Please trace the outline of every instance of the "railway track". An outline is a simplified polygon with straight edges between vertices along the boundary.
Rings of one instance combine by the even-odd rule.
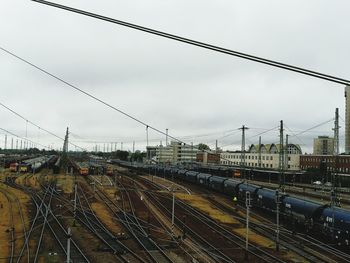
[[[146,253],[151,262],[173,262],[165,253],[162,248],[158,246],[156,242],[148,235],[143,224],[136,215],[130,195],[128,195],[127,190],[123,186],[119,186],[119,188],[123,194],[121,195],[122,201],[122,206],[112,201],[103,191],[96,189],[96,193],[112,212],[117,217],[118,221],[122,223],[124,227],[127,231],[129,235],[133,237]],[[126,211],[126,204],[128,204],[129,212]]]
[[[234,246],[242,252],[241,254],[245,254],[245,240],[238,235],[235,234],[225,228],[210,217],[194,208],[186,203],[179,200],[176,201],[176,210],[178,214],[183,215],[176,218],[176,221],[180,227],[185,227],[187,233],[189,233],[198,240],[203,243],[203,239],[210,238],[213,243],[214,236],[220,237],[216,242],[224,243],[228,246]],[[285,262],[276,256],[274,256],[272,251],[266,251],[252,244],[250,244],[248,249],[250,257],[257,261],[264,262]],[[171,201],[167,195],[161,195],[160,198],[155,197],[155,194],[150,194],[146,192],[148,197],[165,211],[170,217],[171,213],[170,209],[171,205]],[[211,245],[210,250],[214,251],[218,254],[217,257],[218,261],[232,262],[236,255],[230,251]],[[142,184],[146,184],[146,188],[154,190],[161,190],[158,185],[147,180],[143,180]],[[190,228],[188,224],[184,226],[180,219],[178,219],[185,215],[191,218],[190,220],[192,223]],[[205,236],[205,233],[208,233],[209,229],[211,234],[210,236]],[[236,260],[241,261],[241,257]],[[193,230],[197,228],[197,232]],[[208,241],[204,244],[207,245]]]
[[[280,244],[287,249],[294,252],[307,260],[311,262],[325,262],[329,263],[342,262],[350,262],[350,255],[335,248],[330,245],[324,243],[308,235],[294,235],[293,231],[291,231],[282,227],[280,234]],[[271,227],[274,223],[266,218],[259,215],[253,212],[250,213],[255,216],[254,217],[260,221],[259,225],[253,221],[250,222],[250,226],[256,232],[272,240],[276,239],[275,238],[275,227]],[[211,203],[224,212],[232,214],[232,208],[227,210],[227,206],[222,204],[212,197],[212,192],[208,192],[210,191],[201,189],[201,194],[204,190],[207,199],[211,201]],[[244,218],[238,216],[234,216],[235,218],[243,223],[246,222]],[[241,211],[245,212],[245,207],[240,206]]]
[[[280,232],[280,245],[285,248],[289,250],[294,252],[300,256],[311,262],[329,263],[346,262],[350,262],[343,257],[338,257],[335,259],[327,256],[323,253],[318,252],[322,249],[322,246],[317,247],[319,251],[316,251],[314,244],[309,240],[298,235],[294,235],[293,232],[282,228]],[[275,238],[275,227],[271,227],[274,223],[256,214],[251,212],[251,215],[254,215],[254,218],[259,220],[261,222],[259,224],[252,220],[250,222],[250,227],[256,232],[272,240],[276,239]],[[220,210],[226,213],[232,214],[232,210],[228,209],[225,205],[214,198],[208,194],[208,200]],[[235,219],[243,223],[246,222],[244,218],[235,215]],[[241,211],[245,211],[244,207],[240,206]]]
[[[13,206],[12,201],[7,191],[0,189],[0,191],[6,198],[9,205],[10,224],[9,228],[7,231],[11,233],[10,248],[10,253],[9,257],[8,262],[12,263],[14,260],[15,254],[14,256],[15,250],[15,231]]]
[[[78,199],[80,210],[78,210],[80,216],[78,216],[85,226],[93,233],[110,249],[113,254],[117,254],[117,257],[123,262],[146,262],[142,258],[118,240],[118,237],[114,236],[99,219],[94,212],[91,206],[89,199],[85,194],[83,189],[79,187],[78,193],[79,191]]]
[[[19,254],[17,257],[17,263],[21,262],[25,251],[29,248],[29,242],[34,238],[38,240],[38,242],[34,256],[28,251],[28,262],[38,262],[38,256],[42,248],[44,234],[48,232],[44,230],[49,229],[52,235],[51,236],[56,242],[63,255],[67,256],[66,244],[68,235],[68,233],[64,226],[61,224],[51,208],[51,201],[53,196],[56,192],[54,187],[52,185],[44,186],[42,191],[38,192],[34,191],[30,188],[18,185],[15,182],[15,178],[10,178],[6,181],[8,185],[25,192],[31,196],[36,209],[35,215],[31,223],[31,225],[26,235],[25,241]],[[83,252],[72,238],[71,241],[71,249],[70,253],[72,262],[90,262]]]
[[[281,225],[280,238],[280,244],[284,247],[292,251],[306,259],[312,262],[326,262],[330,263],[341,262],[350,262],[350,255],[339,250],[314,238],[309,235],[305,235],[295,234],[293,230],[288,230]],[[250,211],[252,216],[261,223],[258,224],[251,220],[250,224],[251,228],[262,235],[273,240],[275,239],[275,222],[252,211]],[[226,213],[231,214],[235,219],[245,223],[245,218],[233,215],[232,205],[228,209],[228,205],[220,202],[212,196],[212,192],[209,190],[201,188],[198,192],[205,195],[206,199],[219,209]],[[244,206],[238,205],[241,211],[244,213],[246,208]],[[191,185],[191,188],[197,191],[197,187]],[[184,186],[189,186],[185,182]]]

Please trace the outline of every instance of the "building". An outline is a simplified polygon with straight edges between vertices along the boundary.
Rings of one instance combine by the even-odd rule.
[[[174,141],[172,141],[168,146],[164,146],[162,145],[154,147],[155,149],[155,155],[153,156],[153,160],[159,163],[169,163],[173,164],[182,163],[186,163],[195,162],[196,160],[196,156],[199,151],[197,146],[193,146]]]
[[[220,155],[219,153],[211,152],[199,152],[196,157],[196,161],[205,165],[210,164],[220,164]]]
[[[338,172],[341,173],[350,173],[350,155],[338,155],[337,157],[333,155],[301,155],[300,158],[300,166],[301,170],[316,169],[326,169],[327,171],[334,172],[338,167]],[[336,158],[338,158],[337,166],[336,164]]]
[[[350,86],[346,86],[345,89],[345,128],[345,152],[346,154],[350,154]]]
[[[279,160],[280,144],[261,144],[259,149],[259,145],[251,145],[248,150],[245,154],[244,166],[247,167],[257,168],[274,169],[279,169]],[[300,146],[295,144],[288,144],[288,150],[286,155],[285,166],[284,170],[300,170],[300,156],[302,153]],[[223,165],[231,165],[240,166],[241,164],[242,152],[237,151],[235,152],[225,152],[221,153],[220,158],[221,158],[220,163]]]
[[[333,155],[334,153],[334,138],[332,138],[328,136],[317,136],[319,137],[314,139],[313,152],[314,155]]]

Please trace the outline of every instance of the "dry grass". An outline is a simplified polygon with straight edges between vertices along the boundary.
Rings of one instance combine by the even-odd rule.
[[[5,232],[10,226],[10,215],[9,211],[10,207],[8,201],[6,197],[3,193],[0,192],[0,209],[1,213],[0,230],[0,254],[2,258],[6,258],[10,255],[10,251],[9,242],[11,238],[9,233]],[[1,207],[2,204],[2,209]]]
[[[220,223],[231,224],[238,224],[239,222],[231,216],[226,213],[223,212],[214,207],[211,203],[202,197],[201,196],[184,194],[180,193],[176,193],[176,198],[178,198],[189,203],[190,203],[190,205],[204,212],[210,216],[212,218],[220,222]]]
[[[19,190],[9,187],[6,185],[0,184],[0,188],[5,191],[6,191],[11,201],[14,221],[15,230],[16,246],[16,253],[18,253],[24,242],[24,228],[23,223],[21,218],[20,209],[22,210],[26,231],[29,227],[29,219],[28,202],[30,201],[30,197],[26,194]],[[2,212],[1,215],[1,222],[7,218],[7,220],[10,220],[9,210],[7,208],[6,213]],[[2,195],[1,203],[3,203],[5,197],[6,196]],[[7,225],[10,226],[10,221],[6,221]],[[20,204],[19,208],[16,199],[17,198]],[[0,233],[4,233],[1,228]],[[0,246],[0,248],[4,246]]]
[[[117,224],[115,223],[111,213],[107,210],[107,207],[103,204],[95,202],[90,205],[97,216],[102,222],[103,224],[107,226],[110,231],[116,235],[122,232],[122,228]]]
[[[57,181],[57,185],[58,183],[60,190],[61,188],[63,192],[67,194],[70,194],[74,192],[74,176],[70,175],[61,174],[57,175],[51,176],[51,178],[55,178]]]

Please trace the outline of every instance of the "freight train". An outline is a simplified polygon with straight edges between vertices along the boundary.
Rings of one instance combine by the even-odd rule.
[[[300,226],[307,232],[313,230],[323,235],[327,238],[331,238],[337,245],[345,245],[349,249],[350,231],[350,211],[337,207],[333,207],[297,197],[291,196],[287,194],[278,193],[279,199],[278,205],[281,213],[281,217],[296,226]],[[118,164],[131,169],[154,174],[158,174],[199,185],[212,190],[229,196],[233,198],[236,197],[239,203],[245,204],[246,192],[250,192],[251,203],[253,207],[272,213],[275,213],[277,209],[277,191],[265,188],[233,178],[223,177],[201,172],[182,169],[175,167],[166,167],[154,165],[133,165],[129,163],[117,161]]]

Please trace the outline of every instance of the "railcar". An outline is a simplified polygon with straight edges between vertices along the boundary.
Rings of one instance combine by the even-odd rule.
[[[315,219],[315,218],[319,217],[321,213],[325,206],[325,205],[320,204],[312,201],[290,196],[285,196],[282,200],[282,210],[285,216],[293,218],[296,222],[298,224],[305,226],[306,230],[312,229]]]
[[[188,170],[184,169],[180,169],[179,171],[178,169],[177,175],[176,173],[175,178],[182,180],[184,180],[185,176],[185,175]]]
[[[238,186],[243,183],[242,182],[237,180],[231,179],[229,179],[224,182],[224,187],[223,192],[228,195],[232,197],[238,197]]]
[[[197,184],[202,185],[206,187],[208,187],[208,180],[212,175],[204,173],[199,173],[197,176]]]
[[[226,178],[225,178],[217,176],[213,176],[208,179],[208,184],[209,188],[215,191],[222,193],[224,192],[224,182],[228,179]]]
[[[348,246],[350,239],[350,215],[349,211],[337,207],[331,208],[333,207],[326,207],[322,212],[319,218],[319,225],[321,228],[323,234],[330,237],[334,238],[338,245],[344,245]]]
[[[256,197],[255,202],[254,202],[257,207],[265,209],[271,211],[276,211],[277,206],[276,203],[276,191],[274,190],[267,189],[263,188],[259,188],[256,193]]]
[[[244,183],[243,183],[238,186],[238,200],[242,202],[245,202],[246,198],[246,192],[249,192],[250,194],[250,198],[254,200],[255,200],[256,196],[256,191],[261,188],[260,186]]]
[[[200,172],[191,171],[187,171],[185,174],[184,180],[188,182],[195,183],[197,183],[197,176],[199,173]]]

